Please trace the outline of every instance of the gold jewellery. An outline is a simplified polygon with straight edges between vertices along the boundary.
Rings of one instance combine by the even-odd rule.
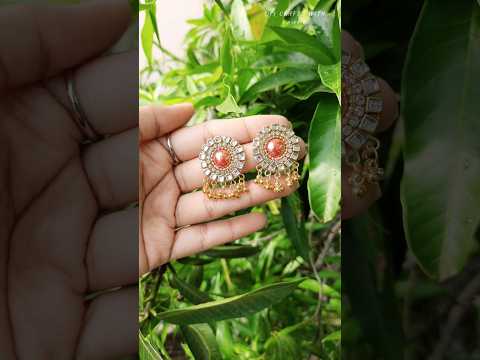
[[[364,195],[367,190],[368,184],[377,183],[383,177],[383,171],[378,164],[378,151],[380,144],[379,140],[373,135],[378,126],[380,113],[383,109],[383,100],[379,93],[380,89],[378,81],[370,72],[368,65],[362,59],[353,59],[350,53],[342,51],[342,107],[342,159],[352,170],[352,174],[348,180],[352,187],[354,194],[360,197]]]
[[[207,195],[209,199],[225,199],[238,198],[242,193],[247,191],[245,183],[245,177],[241,172],[245,164],[245,151],[238,141],[226,136],[217,136],[207,140],[206,144],[204,144],[199,155],[200,164],[205,176],[203,184],[203,192]]]
[[[257,163],[257,175],[255,182],[265,188],[276,192],[280,192],[284,190],[284,186],[282,185],[281,178],[285,178],[285,183],[290,187],[295,185],[299,179],[298,169],[299,165],[298,161],[300,149],[300,140],[291,129],[285,126],[277,124],[273,124],[262,129],[253,141],[253,151],[254,157]]]

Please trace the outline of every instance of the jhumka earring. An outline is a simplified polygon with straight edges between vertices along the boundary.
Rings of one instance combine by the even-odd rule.
[[[293,186],[298,182],[299,178],[298,170],[299,166],[298,160],[300,148],[299,139],[291,129],[285,126],[277,124],[273,124],[262,129],[253,141],[253,151],[254,157],[257,163],[257,175],[255,182],[261,185],[265,188],[276,192],[280,192],[284,190],[281,180],[283,177],[287,186]]]
[[[201,167],[205,176],[202,189],[209,199],[223,199],[238,198],[243,192],[247,191],[245,183],[245,177],[241,172],[245,164],[245,153],[242,145],[230,137],[222,136],[217,136],[207,140],[203,146],[199,156]]]
[[[378,161],[378,151],[380,144],[379,140],[373,135],[378,126],[379,116],[383,109],[383,100],[379,93],[380,89],[378,81],[370,72],[368,65],[362,59],[353,59],[350,53],[342,51],[342,94],[341,98],[342,130],[342,158],[345,164],[353,169],[352,174],[348,180],[352,187],[353,193],[360,197],[364,195],[369,183],[376,183],[383,177],[383,169],[379,168]]]

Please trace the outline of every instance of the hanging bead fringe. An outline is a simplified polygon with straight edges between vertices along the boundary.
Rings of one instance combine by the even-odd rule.
[[[261,185],[268,190],[272,190],[275,192],[281,192],[285,190],[285,188],[282,183],[282,177],[284,177],[286,185],[289,187],[295,186],[298,182],[300,178],[298,171],[299,165],[296,161],[291,168],[286,170],[281,171],[279,170],[273,173],[257,167],[257,176],[254,183]]]
[[[208,178],[204,180],[202,191],[208,196],[208,198],[213,200],[239,198],[241,194],[247,191],[247,188],[245,182],[245,177],[242,173],[236,180],[221,183],[213,181]]]

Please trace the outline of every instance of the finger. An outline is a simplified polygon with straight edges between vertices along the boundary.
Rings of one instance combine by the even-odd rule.
[[[242,209],[254,206],[277,198],[286,196],[292,193],[297,188],[285,186],[283,192],[275,192],[264,188],[252,181],[246,183],[248,191],[243,194],[237,199],[228,199],[220,201],[214,200],[210,200],[204,193],[199,191],[182,195],[178,201],[176,211],[176,219],[178,227],[187,225],[200,223],[216,219]]]
[[[137,129],[133,129],[94,144],[88,147],[83,156],[84,167],[100,207],[103,209],[118,209],[134,202],[138,201],[138,133]]]
[[[83,2],[76,5],[21,5],[4,7],[0,12],[0,21],[2,28],[0,35],[0,61],[3,69],[0,73],[0,94],[7,89],[45,79],[77,65],[96,55],[102,53],[120,37],[129,25],[131,10],[127,1],[108,0]]]
[[[399,111],[398,107],[398,103],[396,94],[390,86],[381,78],[377,78],[380,88],[380,94],[383,100],[383,109],[380,115],[380,119],[378,127],[376,131],[379,132],[383,131],[389,128],[398,117],[398,113]]]
[[[373,203],[379,199],[381,195],[381,191],[378,183],[368,184],[366,193],[360,197],[354,194],[352,190],[352,186],[349,184],[348,180],[352,174],[352,170],[349,168],[344,166],[342,169],[342,219],[345,220],[358,215],[366,211]]]
[[[161,137],[186,124],[192,116],[194,112],[193,104],[187,103],[183,103],[170,106],[165,106],[153,105],[141,107],[139,111],[140,142],[146,142]]]
[[[138,208],[135,207],[109,214],[102,217],[97,221],[93,229],[90,237],[87,251],[86,260],[89,288],[90,291],[95,291],[133,284],[138,281],[138,258],[137,254],[139,250],[137,241],[138,235]]]
[[[251,213],[228,219],[192,226],[181,230],[177,232],[175,242],[172,249],[171,260],[173,260],[192,255],[209,249],[215,246],[221,245],[241,238],[262,229],[266,224],[267,220],[265,215],[260,213]]]
[[[79,340],[76,359],[82,360],[111,359],[118,359],[134,354],[138,351],[138,287],[135,286],[106,293],[95,298],[90,304],[86,313],[84,327]]]
[[[216,136],[229,136],[243,144],[251,141],[263,127],[273,124],[282,124],[287,126],[291,125],[285,117],[278,115],[257,115],[238,119],[218,120],[208,121],[196,126],[182,128],[172,133],[171,138],[172,146],[178,158],[183,161],[190,160],[196,157],[201,149],[202,145],[206,142],[208,138]]]
[[[138,126],[138,79],[135,71],[131,71],[131,63],[136,66],[138,55],[137,51],[118,54],[99,58],[77,69],[73,75],[75,91],[86,117],[93,128],[99,134],[115,134]],[[64,75],[60,76],[47,83],[47,87],[66,108],[72,110],[72,106],[68,96]]]
[[[359,58],[364,59],[364,52],[362,47],[359,42],[358,42],[346,31],[342,31],[342,50],[349,52],[352,56],[354,58]]]
[[[205,176],[200,165],[201,161],[197,158],[182,163],[175,167],[175,177],[176,177],[182,192],[188,192],[193,190],[202,186],[202,183]],[[256,168],[257,163],[254,158],[253,153],[253,143],[249,143],[244,145],[246,157],[245,167],[241,172],[246,173]],[[305,145],[302,139],[299,143],[300,147],[299,159],[303,158],[305,155]]]

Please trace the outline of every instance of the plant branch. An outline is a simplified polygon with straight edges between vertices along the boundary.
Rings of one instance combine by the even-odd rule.
[[[442,331],[440,339],[435,348],[430,360],[442,360],[454,334],[455,330],[463,318],[465,314],[470,307],[475,296],[477,296],[480,292],[480,272],[470,281],[458,297],[456,303],[452,308],[450,312],[445,326]]]

